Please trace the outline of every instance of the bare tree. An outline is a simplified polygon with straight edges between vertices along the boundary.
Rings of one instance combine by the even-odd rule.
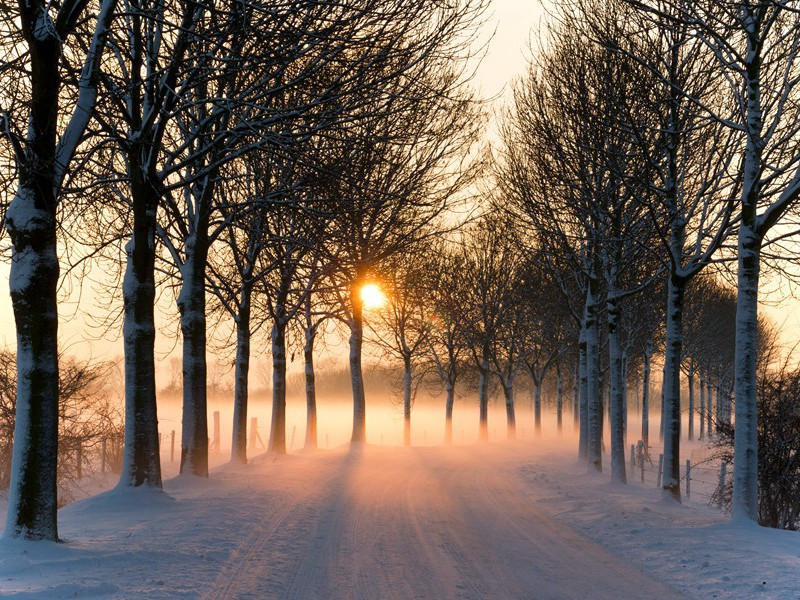
[[[10,286],[17,333],[17,393],[14,455],[5,532],[10,537],[57,540],[58,353],[57,328],[57,289],[59,278],[59,262],[57,246],[58,208],[73,167],[73,159],[85,133],[97,99],[98,74],[116,1],[104,0],[96,17],[85,15],[88,2],[76,0],[53,4],[35,0],[31,2],[3,3],[0,25],[6,41],[0,69],[5,84],[0,115],[2,134],[13,152],[17,178],[17,191],[4,216],[12,247]],[[82,69],[74,78],[64,77],[69,67],[63,56],[69,51]]]

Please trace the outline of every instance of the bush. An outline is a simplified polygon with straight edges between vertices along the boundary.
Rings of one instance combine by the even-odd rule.
[[[121,465],[121,448],[123,436],[123,420],[119,402],[114,396],[113,389],[119,382],[119,371],[115,362],[103,362],[93,363],[69,357],[60,357],[59,438],[58,474],[59,480],[59,501],[62,505],[72,500],[75,489],[80,487],[78,472],[84,477],[92,476],[101,466],[103,441],[106,440],[105,462],[107,470],[119,472]],[[0,350],[0,489],[7,490],[9,486],[15,416],[16,382],[16,356],[8,350]],[[79,455],[82,459],[80,469],[77,462]]]
[[[758,384],[758,417],[759,439],[758,443],[759,485],[759,523],[769,527],[794,530],[800,528],[800,370],[791,372],[786,369],[760,376]],[[719,458],[731,463],[734,431],[734,426],[721,424],[716,440]],[[718,498],[726,507],[730,507],[731,487],[730,481],[724,490],[718,490]]]

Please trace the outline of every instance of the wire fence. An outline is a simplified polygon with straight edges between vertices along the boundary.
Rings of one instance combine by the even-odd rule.
[[[712,456],[688,458],[681,469],[680,485],[683,496],[687,499],[694,500],[701,500],[709,504],[720,505],[722,495],[730,468],[727,462],[720,461]],[[646,486],[661,487],[663,474],[663,447],[652,445],[646,446],[641,440],[630,446],[629,475],[629,481],[634,481]]]

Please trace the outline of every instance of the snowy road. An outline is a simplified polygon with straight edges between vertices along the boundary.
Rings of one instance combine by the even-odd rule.
[[[437,449],[393,449],[371,448],[332,456],[298,457],[271,465],[272,486],[282,487],[281,500],[264,507],[264,513],[253,520],[248,535],[233,552],[204,598],[306,598],[543,599],[623,599],[640,597],[645,589],[649,599],[677,598],[679,594],[657,583],[600,547],[547,518],[535,505],[507,454],[493,447],[456,451]]]

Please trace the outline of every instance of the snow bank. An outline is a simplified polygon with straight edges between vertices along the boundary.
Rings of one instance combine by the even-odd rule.
[[[681,505],[662,498],[659,490],[634,482],[626,486],[611,486],[608,475],[590,474],[570,456],[562,452],[542,452],[519,467],[520,473],[530,486],[532,499],[553,517],[629,560],[643,571],[695,598],[796,600],[800,595],[800,533],[767,529],[750,523],[730,523],[718,509],[698,501],[686,501]]]

